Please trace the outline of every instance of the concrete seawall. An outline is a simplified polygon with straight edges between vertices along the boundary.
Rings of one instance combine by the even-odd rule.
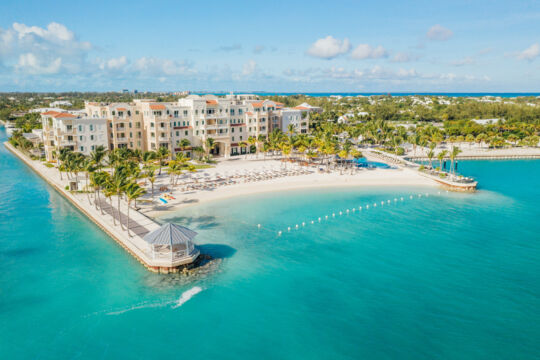
[[[160,273],[170,273],[178,272],[188,265],[185,261],[176,261],[160,259],[153,259],[145,247],[146,245],[142,237],[135,234],[131,237],[124,231],[115,226],[111,221],[91,204],[85,200],[85,196],[81,194],[74,194],[64,188],[65,184],[62,184],[59,180],[52,176],[52,172],[58,172],[53,168],[49,168],[37,161],[29,159],[27,156],[7,142],[3,143],[7,149],[21,160],[59,193],[72,203],[75,207],[85,215],[150,271]],[[144,225],[144,227],[150,231],[157,229],[160,225],[156,222],[145,215],[133,209],[130,213],[130,218]],[[196,254],[198,257],[198,250]]]

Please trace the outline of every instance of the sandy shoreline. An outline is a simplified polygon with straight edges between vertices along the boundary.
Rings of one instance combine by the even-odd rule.
[[[339,171],[328,173],[319,173],[314,166],[311,174],[275,178],[266,180],[219,187],[210,190],[182,191],[179,187],[175,187],[170,191],[175,199],[161,205],[144,205],[140,211],[153,218],[160,217],[190,206],[241,196],[272,192],[278,192],[305,189],[354,187],[376,187],[387,186],[391,187],[406,186],[426,186],[430,187],[439,186],[436,182],[420,175],[415,171],[406,168],[388,169],[361,170],[352,174],[348,171],[341,175]],[[204,172],[218,172],[228,168],[246,167],[246,162],[256,169],[256,161],[243,160],[233,163],[223,162],[213,169],[209,169]],[[263,166],[282,166],[278,161],[273,160],[265,162]],[[155,200],[160,196],[156,195]]]

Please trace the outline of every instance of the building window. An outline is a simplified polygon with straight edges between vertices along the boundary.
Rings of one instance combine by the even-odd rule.
[[[83,152],[84,151],[84,147],[82,146],[80,146],[80,151]]]

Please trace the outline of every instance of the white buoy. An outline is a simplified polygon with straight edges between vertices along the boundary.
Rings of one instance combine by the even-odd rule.
[[[312,219],[311,224],[314,224],[314,221]]]
[[[347,208],[346,213],[349,213],[350,210],[348,209]]]
[[[283,231],[278,231],[278,236],[281,236],[282,232]]]
[[[366,205],[366,209],[369,209],[369,205]]]
[[[410,199],[413,199],[413,196],[411,194]]]
[[[381,206],[383,206],[384,205],[384,201],[381,201]]]
[[[321,222],[321,217],[320,218],[319,216],[318,221]]]
[[[340,211],[339,213],[340,217],[342,215],[342,211]]]
[[[394,198],[394,202],[397,202],[398,199],[396,198]]]
[[[441,195],[441,192],[439,190],[438,195]]]
[[[375,203],[374,202],[373,207],[376,207],[378,205]]]
[[[299,225],[297,224],[295,226],[297,230],[299,227]]]
[[[389,200],[386,202],[389,204],[392,202]]]
[[[403,199],[405,198],[401,197],[401,201],[405,200]]]
[[[289,227],[286,229],[289,231],[292,229]]]
[[[324,219],[328,219],[328,215],[324,217],[326,218]]]
[[[352,208],[352,212],[355,212],[356,210],[356,208]]]
[[[261,228],[261,224],[258,224],[257,227],[260,228]]]
[[[302,226],[305,226],[305,222],[302,222]]]
[[[425,196],[428,197],[430,195],[427,193],[425,193]]]
[[[335,217],[335,213],[334,214],[333,212],[332,217]]]
[[[362,210],[362,206],[360,206],[359,208],[360,212]]]
[[[418,194],[418,197],[421,198],[423,196],[420,194]]]

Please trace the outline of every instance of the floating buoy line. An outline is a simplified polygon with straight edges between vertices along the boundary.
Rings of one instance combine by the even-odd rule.
[[[279,238],[284,233],[295,231],[310,225],[314,225],[330,219],[357,213],[359,214],[372,208],[382,207],[403,202],[407,200],[420,199],[424,197],[430,197],[430,193],[419,193],[417,194],[410,194],[407,198],[407,196],[396,197],[392,199],[385,200],[378,202],[374,202],[371,204],[360,205],[360,206],[342,210],[337,212],[332,212],[331,214],[320,216],[312,220],[305,221],[289,226],[284,230],[278,230],[276,234]],[[276,231],[264,227],[260,224],[256,224],[257,228],[273,232]],[[436,195],[441,195],[441,191],[437,191]]]

